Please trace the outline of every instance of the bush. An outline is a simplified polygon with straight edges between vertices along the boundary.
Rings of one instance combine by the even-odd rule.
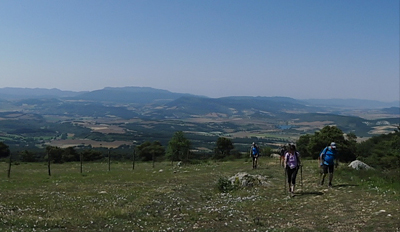
[[[217,187],[219,191],[225,193],[231,191],[235,189],[234,185],[232,185],[232,183],[227,179],[229,178],[224,177],[220,177],[217,183]]]

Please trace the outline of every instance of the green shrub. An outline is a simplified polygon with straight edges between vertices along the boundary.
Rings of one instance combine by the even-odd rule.
[[[235,187],[232,184],[228,179],[229,178],[224,177],[220,177],[217,183],[217,187],[219,191],[224,193],[234,190]]]

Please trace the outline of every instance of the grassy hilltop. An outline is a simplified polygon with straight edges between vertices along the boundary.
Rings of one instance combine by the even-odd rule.
[[[298,186],[296,195],[290,198],[285,191],[284,174],[276,159],[261,157],[259,169],[252,170],[250,160],[241,160],[225,162],[210,162],[193,165],[172,166],[170,162],[156,163],[154,168],[151,163],[136,163],[133,170],[132,163],[112,163],[110,172],[106,163],[84,163],[82,175],[79,163],[52,164],[52,176],[47,176],[47,166],[43,163],[29,163],[12,166],[11,178],[7,179],[7,163],[0,163],[1,172],[0,191],[0,231],[235,231],[400,231],[399,183],[389,183],[372,172],[350,170],[344,163],[336,170],[333,189],[318,185],[317,162],[313,160],[304,161],[303,173],[298,175]],[[268,186],[259,186],[247,187],[223,193],[218,190],[219,180],[233,176],[240,172],[246,172],[252,175],[258,174],[267,178]]]

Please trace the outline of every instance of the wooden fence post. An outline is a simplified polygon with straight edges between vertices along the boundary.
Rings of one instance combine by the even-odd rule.
[[[48,175],[51,176],[51,164],[50,153],[51,152],[47,151],[48,159]]]
[[[110,154],[110,150],[108,147],[108,171],[110,171],[110,165],[111,161]]]
[[[133,157],[132,170],[134,170],[135,166],[135,152],[136,150],[134,146],[133,148]]]
[[[80,154],[80,172],[82,175],[83,172],[83,148]]]
[[[155,152],[153,149],[152,154],[152,166],[154,169],[155,165]]]
[[[8,178],[10,178],[11,170],[12,155],[11,151],[10,153],[9,163],[8,174]]]

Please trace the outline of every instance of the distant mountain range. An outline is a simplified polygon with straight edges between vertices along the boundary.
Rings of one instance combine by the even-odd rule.
[[[39,98],[57,98],[72,97],[77,96],[86,92],[83,92],[65,91],[54,88],[53,89],[37,88],[17,88],[8,87],[4,88],[0,88],[0,99],[12,100],[15,99]]]
[[[65,91],[57,89],[33,88],[0,88],[0,99],[7,100],[12,100],[50,98],[57,98],[75,100],[83,100],[101,102],[125,103],[146,104],[157,103],[165,104],[183,97],[187,97],[193,99],[198,97],[200,102],[206,98],[210,104],[217,104],[214,102],[220,102],[220,104],[233,104],[238,101],[245,101],[249,104],[257,108],[266,103],[279,102],[279,107],[286,106],[295,107],[299,105],[303,107],[330,107],[353,108],[361,108],[374,109],[381,108],[400,107],[400,101],[386,102],[370,100],[354,99],[314,99],[298,100],[286,97],[253,97],[235,96],[212,99],[203,96],[199,96],[185,93],[176,93],[165,90],[148,87],[107,87],[103,89],[91,91]]]
[[[297,133],[314,132],[313,122],[322,125],[337,125],[345,132],[356,131],[359,135],[366,136],[378,125],[385,125],[385,131],[390,131],[400,123],[400,111],[399,102],[384,102],[352,99],[300,100],[287,97],[262,97],[236,96],[216,98],[178,93],[147,87],[125,87],[121,88],[106,88],[99,90],[84,92],[63,91],[56,89],[41,89],[7,88],[0,89],[0,113],[4,129],[12,124],[14,129],[20,127],[25,123],[31,123],[48,120],[61,123],[67,121],[94,119],[109,122],[116,120],[124,123],[132,119],[141,119],[145,121],[154,121],[167,123],[162,128],[158,128],[155,133],[165,129],[178,128],[176,123],[170,125],[166,122],[189,121],[200,128],[212,128],[212,130],[219,130],[219,124],[207,124],[207,122],[216,121],[225,123],[221,127],[238,128],[246,124],[251,126],[244,130],[253,130],[261,125],[267,125],[278,128],[284,127],[290,130],[294,124],[307,125],[307,129],[298,129]],[[257,122],[259,126],[250,127]],[[143,128],[132,128],[136,130],[143,130]],[[204,124],[200,123],[205,120]]]
[[[164,103],[172,101],[184,96],[192,96],[188,94],[175,93],[165,90],[156,89],[148,87],[128,87],[114,88],[109,87],[102,89],[89,92],[74,96],[74,99],[86,100],[107,102],[122,103],[150,104],[151,103]]]
[[[309,99],[304,101],[312,105],[319,106],[332,107],[336,107],[345,108],[343,107],[352,108],[359,108],[368,109],[379,108],[396,107],[400,107],[400,101],[386,102],[379,101],[373,100],[351,99]]]

